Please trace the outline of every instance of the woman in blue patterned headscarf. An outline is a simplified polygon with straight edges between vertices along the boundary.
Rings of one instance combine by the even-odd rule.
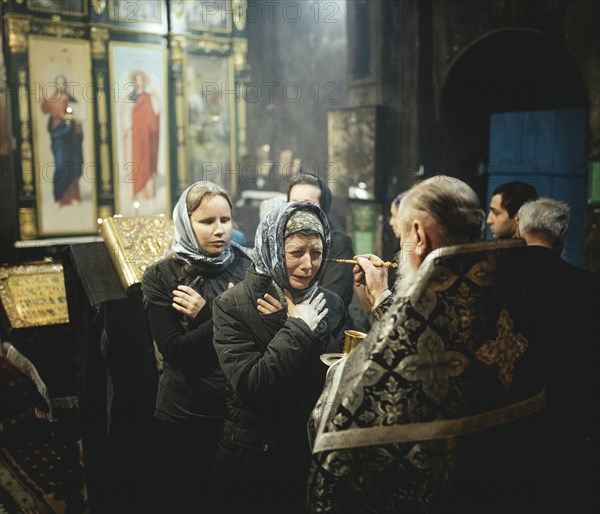
[[[298,202],[294,204],[286,204],[267,213],[257,230],[253,258],[257,272],[264,275],[271,276],[277,288],[289,290],[293,297],[302,301],[311,295],[316,289],[318,280],[325,269],[323,264],[329,253],[330,245],[330,231],[328,222],[322,210],[314,205],[307,202]],[[285,244],[286,239],[294,234],[297,239],[300,233],[307,238],[312,236],[321,240],[322,253],[316,271],[307,287],[303,289],[295,287],[290,283],[286,267]]]
[[[329,224],[322,209],[308,202],[296,202],[277,207],[266,215],[258,228],[255,239],[254,266],[248,270],[242,283],[219,296],[214,304],[215,348],[227,382],[227,403],[224,429],[219,444],[213,476],[215,486],[222,496],[220,500],[226,512],[298,512],[304,509],[305,487],[310,456],[306,435],[306,423],[311,409],[323,386],[326,368],[319,358],[323,352],[340,351],[346,312],[341,298],[318,285],[330,244]]]

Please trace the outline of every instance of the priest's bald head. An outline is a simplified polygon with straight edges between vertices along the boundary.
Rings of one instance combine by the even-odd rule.
[[[439,175],[428,179],[412,187],[404,198],[400,205],[397,222],[401,235],[401,250],[399,266],[400,283],[398,285],[400,292],[412,279],[413,275],[429,253],[438,248],[459,244],[480,241],[483,235],[485,215],[479,205],[479,199],[473,189],[459,179],[443,175]]]

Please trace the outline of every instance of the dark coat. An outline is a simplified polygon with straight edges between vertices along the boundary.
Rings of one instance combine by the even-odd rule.
[[[227,288],[229,283],[239,283],[243,278],[246,270],[251,264],[250,258],[242,251],[236,248],[234,261],[224,270],[214,273],[186,270],[182,261],[168,257],[157,262],[145,271],[142,282],[142,290],[144,294],[144,306],[151,332],[159,350],[164,358],[164,369],[160,381],[155,416],[165,421],[191,423],[206,415],[222,415],[224,410],[224,399],[225,381],[214,351],[213,338],[212,305],[214,298]],[[182,284],[191,285],[205,298],[206,304],[193,321],[171,307],[172,291]],[[164,291],[164,298],[158,295],[154,291]]]
[[[306,424],[310,412],[322,388],[327,367],[319,360],[320,353],[341,351],[346,313],[341,298],[323,288],[329,312],[313,333],[302,319],[288,318],[285,309],[267,316],[258,313],[256,301],[267,292],[275,296],[275,291],[271,289],[271,277],[258,274],[251,269],[242,283],[224,292],[215,300],[213,311],[215,348],[228,384],[225,425],[217,453],[213,484],[225,494],[228,509],[250,511],[277,510],[283,508],[288,512],[301,509],[304,501],[305,485],[310,455],[306,433]]]

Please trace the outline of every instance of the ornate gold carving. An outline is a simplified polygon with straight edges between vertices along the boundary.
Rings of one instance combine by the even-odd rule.
[[[187,38],[187,51],[194,51],[199,50],[208,53],[214,53],[227,54],[232,52],[232,44],[230,40],[221,38],[211,37],[204,37],[200,39],[195,39]]]
[[[173,36],[170,38],[171,54],[171,61],[174,66],[180,66],[183,61],[185,52],[187,47],[186,38],[182,36]]]
[[[417,354],[405,357],[394,370],[407,380],[412,381],[420,381],[424,393],[437,404],[439,405],[449,391],[449,378],[462,374],[469,361],[464,355],[456,351],[445,349],[444,342],[438,334],[427,328],[419,338],[417,344]]]
[[[46,25],[40,25],[36,33],[43,35],[55,36],[58,38],[68,37],[85,38],[86,35],[84,27],[67,24],[62,21],[59,16],[56,16],[53,23]]]
[[[21,146],[22,160],[21,164],[22,182],[22,195],[26,197],[33,196],[34,190],[34,179],[35,171],[33,167],[31,156],[32,151],[31,146],[28,141],[23,141]]]
[[[25,67],[20,67],[17,74],[19,82],[19,114],[21,121],[29,122],[28,98],[27,85],[26,87],[27,79],[27,72]]]
[[[68,323],[69,321],[62,265],[57,263],[32,263],[23,265],[0,268],[0,297],[11,329]]]
[[[248,41],[245,39],[239,39],[237,38],[233,40],[233,50],[234,66],[237,71],[243,70],[246,68],[248,45]]]
[[[101,170],[101,182],[102,194],[110,194],[111,192],[110,162],[109,153],[109,148],[107,143],[103,143],[105,144],[101,144],[100,150]],[[105,138],[106,141],[106,135]]]
[[[176,135],[177,139],[177,170],[178,190],[182,191],[188,186],[190,179],[190,175],[188,167],[186,163],[185,126],[184,116],[185,116],[183,92],[183,80],[181,76],[178,76],[175,82],[176,100],[176,119],[177,131]]]
[[[109,194],[111,190],[110,164],[107,121],[108,118],[106,105],[105,76],[101,71],[96,74],[96,81],[98,104],[98,120],[100,140],[100,158],[101,180],[101,190],[102,194]]]
[[[98,217],[101,219],[110,218],[113,214],[113,208],[110,206],[102,205],[98,207]]]
[[[30,140],[29,107],[29,101],[27,87],[27,73],[25,67],[20,67],[17,73],[19,84],[18,92],[19,100],[19,115],[21,124],[20,128],[21,138],[21,159],[22,189],[21,194],[24,196],[32,196],[34,191],[33,183],[34,181],[34,175],[32,151]]]
[[[183,18],[185,12],[184,9],[183,0],[171,0],[170,3],[171,13],[175,18],[179,19]]]
[[[92,48],[92,55],[93,59],[106,59],[106,43],[109,38],[109,30],[105,28],[95,27],[91,27],[90,32]]]
[[[8,43],[11,53],[15,54],[18,53],[24,53],[27,51],[28,43],[27,37],[30,31],[30,21],[27,19],[10,16],[7,19]]]
[[[248,154],[247,145],[247,125],[246,108],[246,104],[242,94],[237,101],[238,105],[238,147],[240,155],[244,156]]]
[[[246,20],[247,0],[232,0],[233,12],[233,20],[234,24],[238,31],[243,31],[246,26]]]
[[[173,228],[172,221],[163,215],[158,216],[136,217],[110,217],[103,220],[100,231],[123,286],[128,294],[139,289],[143,273],[147,267],[155,262],[165,255],[171,247],[173,234]]]
[[[96,14],[101,15],[104,11],[106,7],[106,0],[92,0],[92,4],[93,8],[96,13]]]
[[[170,39],[172,62],[175,65],[180,65],[183,60],[185,52],[201,51],[207,53],[217,53],[225,55],[232,53],[232,43],[229,39],[210,36],[195,37],[176,35],[172,35]],[[240,48],[244,61],[247,51],[247,41],[246,44],[246,49]],[[246,40],[239,39],[241,47]]]
[[[497,334],[496,339],[486,341],[476,352],[476,357],[482,362],[488,365],[494,365],[498,367],[498,372],[499,378],[505,389],[510,389],[514,375],[516,361],[525,353],[528,343],[526,339],[523,335],[514,333],[513,328],[514,324],[509,315],[508,311],[503,307],[500,313],[497,325]]]
[[[35,209],[31,208],[19,208],[19,228],[20,238],[23,240],[31,240],[37,238],[37,227],[35,215]]]
[[[96,77],[97,97],[100,99],[104,99],[105,89],[105,78],[104,73],[100,72],[96,72]],[[106,109],[102,111],[104,112],[98,114],[99,122],[102,123],[106,123],[107,117]]]

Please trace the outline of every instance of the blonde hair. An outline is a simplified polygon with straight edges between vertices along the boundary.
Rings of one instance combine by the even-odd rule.
[[[221,196],[226,200],[232,210],[234,210],[229,196],[225,190],[219,186],[211,182],[205,181],[195,182],[188,192],[186,199],[186,208],[189,217],[197,209],[205,198],[210,198],[216,196]]]

